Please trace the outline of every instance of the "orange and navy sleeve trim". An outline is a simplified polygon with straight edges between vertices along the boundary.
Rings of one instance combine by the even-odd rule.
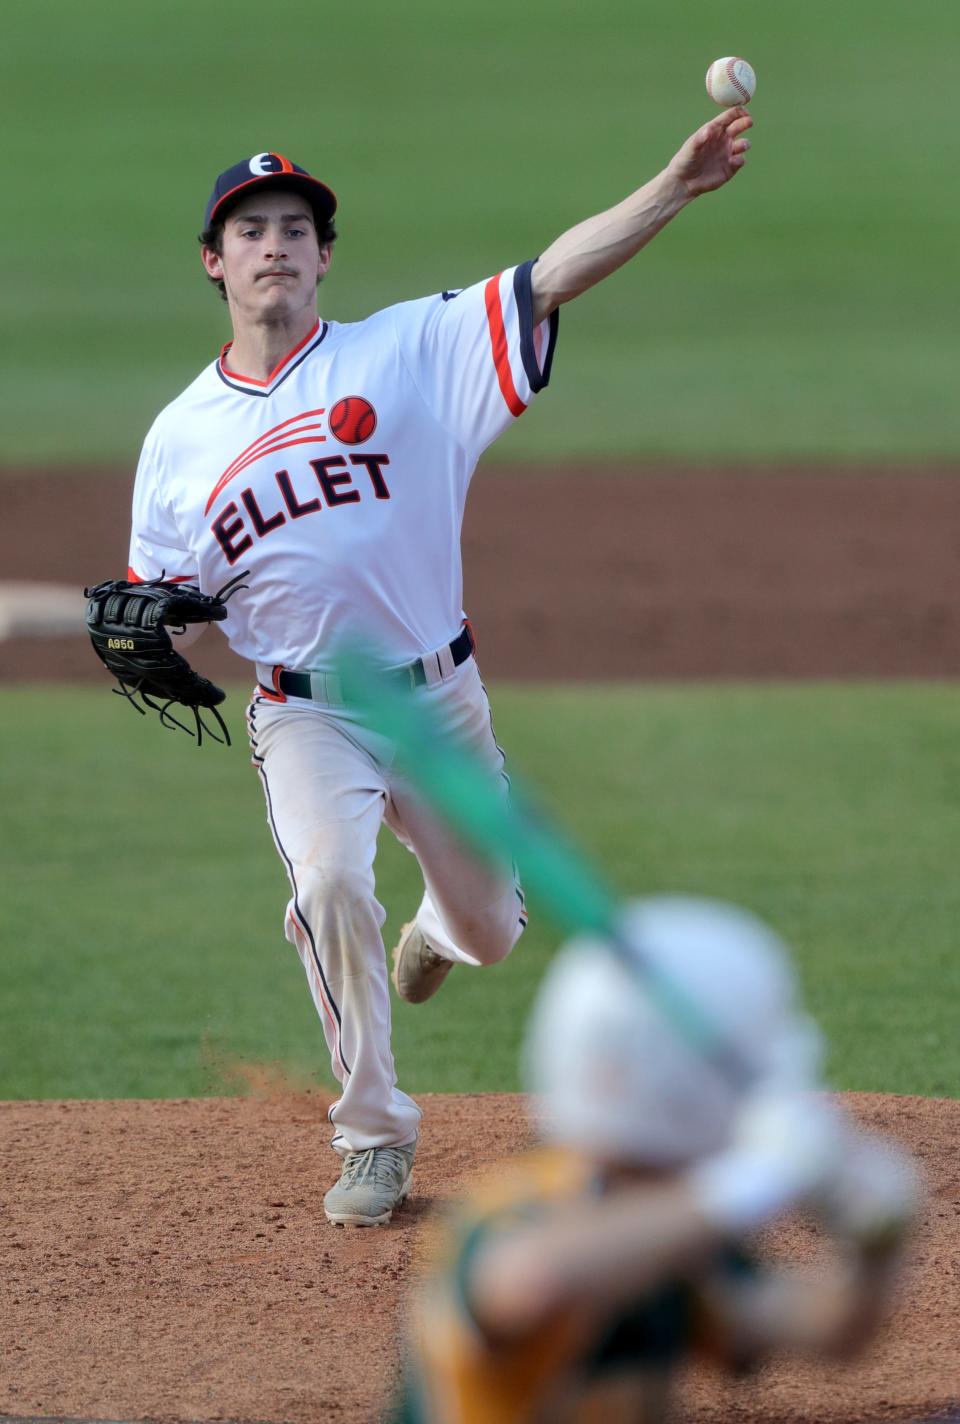
[[[505,402],[512,415],[519,417],[528,408],[518,395],[509,361],[509,347],[504,320],[499,287],[501,273],[489,278],[484,291],[487,318],[492,352],[499,385]]]
[[[559,309],[554,310],[548,319],[547,345],[540,361],[537,356],[534,335],[532,283],[532,270],[537,259],[532,259],[519,265],[514,272],[514,292],[519,314],[521,358],[532,392],[537,393],[546,387],[549,382],[559,326]]]
[[[533,316],[532,275],[534,259],[519,265],[514,271],[513,284],[519,322],[520,353],[525,375],[534,394],[545,388],[549,381],[559,322],[559,311],[554,311],[549,318],[546,348],[538,360]],[[500,291],[501,273],[489,279],[484,290],[484,295],[491,349],[498,381],[505,402],[513,417],[520,417],[528,405],[519,395],[510,362],[509,345]]]

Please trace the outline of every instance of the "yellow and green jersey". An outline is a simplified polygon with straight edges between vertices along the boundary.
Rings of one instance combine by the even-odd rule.
[[[504,1341],[491,1341],[478,1325],[471,1303],[471,1272],[478,1252],[491,1237],[511,1233],[559,1206],[581,1201],[585,1211],[601,1210],[601,1180],[582,1159],[558,1149],[540,1149],[504,1166],[477,1186],[454,1212],[436,1225],[427,1250],[423,1278],[410,1307],[408,1349],[403,1394],[390,1418],[392,1424],[613,1424],[664,1418],[670,1377],[683,1358],[711,1350],[709,1320],[696,1282],[707,1274],[741,1273],[750,1266],[741,1253],[725,1250],[693,1276],[669,1280],[620,1307],[614,1315],[571,1304],[526,1335]]]

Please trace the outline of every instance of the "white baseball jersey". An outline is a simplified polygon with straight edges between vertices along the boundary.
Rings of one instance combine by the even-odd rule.
[[[448,642],[463,622],[460,526],[471,474],[482,451],[518,417],[548,380],[557,330],[557,313],[535,328],[532,317],[531,266],[528,262],[459,292],[402,303],[353,324],[320,322],[262,383],[231,370],[229,347],[158,417],[145,440],[134,491],[129,577],[190,580],[211,594],[241,571],[248,587],[232,597],[223,629],[234,651],[256,663],[325,670],[336,634],[346,626],[371,628],[390,663],[403,664]]]

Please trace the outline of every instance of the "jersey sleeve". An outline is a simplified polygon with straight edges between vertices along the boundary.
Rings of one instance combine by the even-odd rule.
[[[198,582],[198,565],[181,538],[172,512],[164,496],[162,480],[162,445],[154,428],[147,437],[140,456],[134,487],[128,573],[128,580],[142,582],[161,576],[170,581]]]
[[[406,362],[422,397],[436,419],[466,448],[479,455],[524,412],[536,394],[548,385],[559,324],[559,312],[534,326],[531,278],[533,259],[458,292],[449,292],[396,308],[399,338]]]

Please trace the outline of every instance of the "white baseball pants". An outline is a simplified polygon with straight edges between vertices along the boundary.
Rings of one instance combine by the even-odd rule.
[[[527,923],[518,881],[492,872],[463,850],[393,767],[391,744],[360,727],[347,711],[294,697],[279,703],[256,693],[247,713],[250,744],[266,797],[268,822],[292,887],[284,931],[301,958],[342,1093],[328,1113],[335,1130],[331,1145],[342,1154],[378,1146],[407,1144],[416,1137],[422,1111],[397,1085],[391,1046],[391,1016],[387,964],[381,932],[386,916],[375,895],[374,858],[382,821],[417,856],[426,889],[415,918],[430,946],[453,961],[474,966],[496,963],[508,955]],[[472,656],[445,681],[411,690],[410,697],[424,699],[487,766],[506,796],[503,756],[494,739],[489,704]]]

